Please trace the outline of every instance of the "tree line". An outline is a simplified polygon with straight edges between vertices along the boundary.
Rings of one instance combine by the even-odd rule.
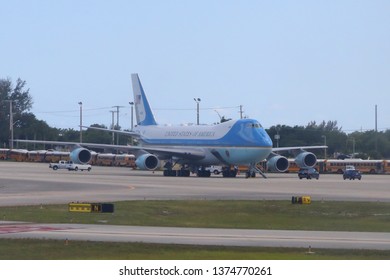
[[[376,132],[375,130],[360,132],[358,131],[348,134],[342,131],[342,127],[338,126],[337,121],[325,121],[318,123],[311,121],[305,126],[299,126],[275,125],[266,130],[274,142],[274,147],[297,146],[328,145],[328,149],[315,151],[318,157],[326,157],[330,158],[339,155],[349,155],[354,154],[355,157],[375,159],[390,158],[390,130]],[[12,109],[13,135],[15,139],[78,142],[80,139],[80,131],[72,129],[62,129],[54,127],[50,127],[44,120],[38,120],[31,111],[33,104],[33,99],[25,81],[18,78],[14,84],[10,78],[0,79],[0,142],[2,148],[10,148],[11,131],[10,114]],[[87,129],[82,132],[83,142],[92,143],[111,144],[113,139],[111,133],[91,129]],[[130,137],[121,136],[115,139],[115,144],[125,145],[130,143]],[[21,148],[38,149],[43,147],[39,145],[20,145],[15,144],[13,148]],[[108,128],[101,124],[92,124],[91,126],[103,128]]]

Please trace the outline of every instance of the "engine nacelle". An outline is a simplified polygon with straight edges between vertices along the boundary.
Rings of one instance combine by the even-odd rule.
[[[288,160],[286,157],[278,155],[274,156],[267,161],[267,169],[271,171],[272,172],[284,172],[288,170],[289,165]]]
[[[296,164],[301,168],[307,168],[314,167],[317,161],[317,159],[315,155],[313,153],[304,151],[306,152],[301,152],[295,159]]]
[[[137,166],[139,168],[143,170],[154,170],[158,167],[160,163],[158,158],[155,155],[151,154],[143,154],[136,159],[135,163]]]
[[[88,149],[82,148],[77,148],[70,152],[70,160],[77,164],[86,164],[90,161],[92,156],[90,151]]]

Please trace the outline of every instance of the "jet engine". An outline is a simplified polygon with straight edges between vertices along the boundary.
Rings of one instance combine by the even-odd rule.
[[[313,153],[304,151],[300,153],[299,153],[295,159],[296,164],[301,168],[307,168],[314,167],[317,161],[317,159],[315,155]]]
[[[91,153],[88,149],[82,148],[77,148],[70,152],[70,160],[77,164],[87,164],[91,159]]]
[[[139,168],[143,170],[155,170],[159,165],[159,160],[155,155],[151,154],[143,154],[136,159],[135,163],[137,166]]]
[[[267,169],[273,172],[286,172],[289,166],[288,160],[286,157],[278,155],[275,155],[267,161]]]

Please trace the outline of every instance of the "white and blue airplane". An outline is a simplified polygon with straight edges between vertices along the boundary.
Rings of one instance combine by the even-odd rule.
[[[270,171],[285,172],[289,166],[287,158],[275,153],[279,151],[292,150],[296,152],[295,162],[302,168],[314,167],[318,158],[312,153],[304,150],[308,149],[325,148],[325,146],[316,146],[273,148],[272,140],[258,121],[253,119],[245,119],[233,120],[213,125],[172,126],[158,125],[156,121],[140,81],[138,74],[131,74],[137,123],[134,130],[130,132],[89,127],[89,128],[126,134],[137,139],[140,145],[136,146],[111,145],[103,144],[44,141],[38,143],[76,145],[70,155],[72,161],[79,163],[87,163],[91,158],[91,152],[85,147],[96,148],[107,148],[118,149],[135,154],[137,168],[145,170],[155,170],[161,167],[161,161],[165,162],[164,169],[164,176],[189,176],[191,171],[202,177],[210,177],[210,171],[206,168],[212,165],[221,165],[225,167],[222,173],[224,177],[235,177],[237,173],[237,165],[248,165],[247,177],[254,177],[257,172],[265,177],[264,173],[256,167],[257,163],[267,160],[267,167]],[[172,169],[177,163],[182,168],[178,171]],[[21,142],[38,142],[27,140],[17,140]]]

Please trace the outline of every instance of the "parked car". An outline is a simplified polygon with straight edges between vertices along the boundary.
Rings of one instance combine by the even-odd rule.
[[[353,180],[357,179],[361,180],[362,176],[359,170],[355,169],[349,169],[345,170],[345,171],[343,175],[343,178],[344,180],[348,179]]]
[[[319,172],[314,168],[303,168],[299,170],[298,175],[299,179],[306,178],[306,179],[310,179],[314,178],[318,180],[319,178]]]
[[[345,170],[355,170],[356,169],[354,165],[346,165]]]

